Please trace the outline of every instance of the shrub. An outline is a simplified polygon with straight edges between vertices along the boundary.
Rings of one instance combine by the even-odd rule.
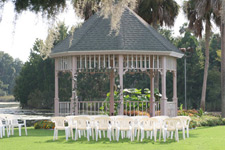
[[[53,122],[45,120],[40,120],[42,121],[39,121],[34,124],[34,128],[37,129],[54,129],[55,125]]]

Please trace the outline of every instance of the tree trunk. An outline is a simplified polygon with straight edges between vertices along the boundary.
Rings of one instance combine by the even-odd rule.
[[[209,60],[209,50],[210,34],[210,26],[208,21],[206,21],[206,26],[205,33],[206,31],[205,40],[205,64],[204,73],[203,84],[202,91],[201,102],[200,106],[203,111],[205,111],[205,101],[206,97],[207,81],[208,74]]]
[[[221,26],[221,98],[222,102],[221,103],[222,117],[225,118],[225,26],[224,21],[222,21]]]

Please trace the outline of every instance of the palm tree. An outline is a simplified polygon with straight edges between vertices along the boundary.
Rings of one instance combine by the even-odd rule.
[[[202,36],[203,26],[205,22],[205,61],[204,74],[202,91],[201,102],[200,106],[204,111],[205,109],[205,100],[206,96],[207,80],[208,75],[209,59],[209,47],[211,31],[212,21],[214,21],[219,27],[220,23],[220,16],[218,15],[218,11],[220,7],[220,0],[189,0],[184,3],[184,11],[189,21],[189,27],[195,34],[197,36],[201,38]]]
[[[136,12],[137,10],[138,15],[140,15],[144,20],[150,24],[156,29],[157,29],[158,25],[162,26],[165,25],[170,27],[174,25],[175,19],[179,12],[179,6],[176,2],[175,0],[139,0],[138,3],[137,8]]]

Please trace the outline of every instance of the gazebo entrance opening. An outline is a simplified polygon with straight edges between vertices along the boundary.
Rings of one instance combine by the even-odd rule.
[[[176,72],[176,58],[169,56],[160,55],[140,54],[135,53],[131,54],[94,54],[82,55],[78,55],[59,57],[55,59],[55,115],[82,114],[96,114],[107,113],[114,116],[114,104],[117,103],[118,107],[118,114],[131,115],[131,113],[126,113],[129,111],[135,111],[148,112],[152,116],[159,115],[159,109],[162,115],[176,116],[177,105]],[[149,101],[123,101],[123,75],[126,73],[131,73],[142,72],[147,74],[150,78],[150,87],[151,93],[154,93],[154,74],[157,70],[161,75],[161,87],[162,97],[160,103],[155,101],[154,94],[151,94]],[[110,78],[110,102],[104,101],[79,101],[77,93],[77,75],[82,72],[83,73],[107,73]],[[64,102],[60,102],[58,97],[58,71],[69,71],[73,74],[72,87],[72,96],[70,101]],[[173,74],[173,102],[167,102],[166,91],[166,72],[170,70]],[[119,86],[120,88],[119,101],[114,101],[114,91],[115,77],[117,74],[119,77]],[[134,108],[135,105],[140,107]]]

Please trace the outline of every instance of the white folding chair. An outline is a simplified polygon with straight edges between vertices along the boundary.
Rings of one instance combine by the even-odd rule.
[[[92,135],[91,131],[91,127],[90,125],[91,119],[89,117],[85,116],[76,116],[78,117],[74,117],[75,121],[76,121],[75,136],[75,140],[77,140],[78,136],[79,133],[79,138],[81,138],[81,134],[85,134],[83,135],[86,136],[85,131],[87,132],[87,138],[88,142],[90,139],[91,133]]]
[[[141,141],[143,140],[145,133],[146,130],[147,134],[147,139],[149,135],[149,131],[151,134],[150,138],[152,139],[153,132],[154,134],[154,139],[155,143],[156,141],[157,130],[155,126],[158,120],[154,118],[143,118],[139,120],[138,131],[138,138],[137,138],[139,142],[139,136],[141,131]]]
[[[95,125],[96,141],[98,140],[98,135],[99,135],[101,139],[101,131],[103,131],[103,135],[105,138],[105,131],[107,131],[107,136],[111,142],[111,131],[112,133],[111,128],[112,130],[111,125],[112,124],[110,124],[112,120],[110,119],[112,118],[106,117],[97,117],[94,119]]]
[[[69,127],[64,125],[66,124],[64,123],[68,120],[64,117],[53,117],[52,116],[51,121],[55,123],[54,133],[53,137],[53,141],[58,139],[58,130],[65,130],[66,141],[67,139],[68,141],[69,131]]]
[[[168,116],[155,116],[155,117],[151,117],[157,119],[157,121],[155,126],[156,130],[159,130],[160,133],[159,133],[159,142],[161,140],[161,135],[162,135],[162,126],[163,126],[163,122],[165,119],[169,118]],[[158,136],[156,135],[156,136]],[[164,134],[164,133],[163,133]],[[164,135],[163,136],[164,136]]]
[[[1,138],[6,135],[7,132],[7,137],[9,137],[9,126],[8,122],[4,116],[0,116],[0,138]],[[5,134],[5,130],[6,128],[6,132]]]
[[[175,132],[175,139],[178,143],[179,141],[178,126],[179,121],[180,123],[180,119],[176,118],[168,118],[164,120],[163,123],[162,130],[164,134],[163,133],[164,142],[166,142],[167,135],[170,131],[171,133],[171,140],[173,137],[173,132]]]
[[[9,136],[11,133],[10,132],[10,128],[12,131],[12,135],[14,135],[14,128],[17,127],[18,127],[19,132],[19,136],[21,136],[21,129],[23,125],[25,128],[25,134],[27,135],[26,120],[24,120],[19,116],[13,115],[9,115],[11,116],[7,116],[7,120],[9,124]],[[24,121],[22,123],[18,122],[20,121]]]
[[[126,130],[127,132],[127,137],[131,139],[132,142],[134,137],[133,123],[133,119],[129,117],[118,117],[118,119],[117,117],[115,121],[116,125],[116,137],[117,141],[119,141],[120,133],[121,131],[121,134],[122,140],[125,136]]]
[[[191,119],[189,116],[177,116],[177,118],[178,118],[182,121],[183,125],[187,132],[187,138],[189,138],[189,126]]]

